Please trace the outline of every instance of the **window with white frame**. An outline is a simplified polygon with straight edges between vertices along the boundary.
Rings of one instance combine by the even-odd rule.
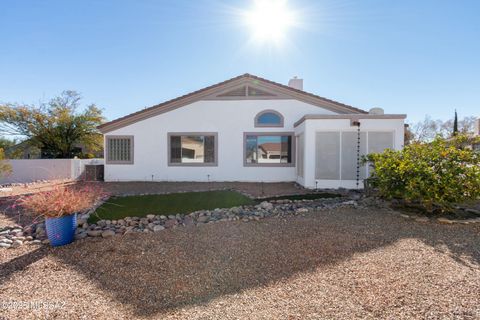
[[[106,136],[106,164],[133,164],[133,140],[134,142],[133,136]]]

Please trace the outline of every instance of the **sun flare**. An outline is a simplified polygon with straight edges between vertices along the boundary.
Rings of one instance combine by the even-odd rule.
[[[253,38],[257,41],[262,42],[272,41],[277,43],[282,41],[285,38],[289,28],[295,25],[295,14],[288,6],[286,0],[254,0],[253,7],[245,13],[245,19],[247,24],[251,29]]]

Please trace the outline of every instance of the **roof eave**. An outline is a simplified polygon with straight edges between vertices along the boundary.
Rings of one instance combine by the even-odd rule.
[[[406,119],[407,115],[405,114],[385,114],[381,115],[369,114],[352,114],[330,115],[307,114],[294,123],[294,127],[298,126],[307,120],[353,120],[372,119],[376,119],[380,120],[382,119],[386,120],[393,119],[398,119],[402,120]]]

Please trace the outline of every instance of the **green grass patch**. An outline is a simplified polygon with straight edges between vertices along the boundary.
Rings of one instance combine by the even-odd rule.
[[[94,223],[99,220],[103,219],[108,220],[117,220],[128,216],[133,217],[133,216],[142,217],[148,214],[166,215],[179,213],[184,214],[199,210],[211,210],[217,208],[228,208],[238,206],[255,204],[255,201],[246,196],[234,191],[210,191],[206,192],[198,192],[178,193],[159,195],[147,195],[135,196],[113,197],[97,209],[89,218],[89,223]]]
[[[261,199],[257,199],[258,201],[262,201],[283,200],[312,200],[326,198],[334,198],[341,197],[341,195],[339,194],[322,192],[322,193],[300,194],[295,195],[291,195],[272,197]]]

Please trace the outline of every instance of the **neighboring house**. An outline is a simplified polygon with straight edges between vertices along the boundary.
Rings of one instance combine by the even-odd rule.
[[[383,114],[383,109],[375,108],[368,112],[303,91],[303,80],[295,78],[290,81],[288,86],[277,83],[249,74],[245,74],[98,126],[105,138],[105,181],[237,181],[268,182],[295,181],[308,188],[354,188],[362,185],[362,181],[368,174],[368,167],[357,167],[359,156],[369,153],[382,151],[386,148],[402,149],[404,141],[404,114]]]
[[[472,134],[471,132],[467,133],[467,140],[461,143],[461,147],[469,149],[480,152],[480,118],[475,120],[474,132]],[[454,137],[447,139],[447,141],[454,141]]]
[[[36,147],[29,142],[29,140],[26,140],[10,147],[5,150],[6,157],[12,159],[50,159],[55,157],[48,150],[41,148]],[[94,151],[86,147],[82,144],[77,144],[74,149],[73,153],[71,157],[90,158],[102,158],[104,153],[103,149],[96,151]]]
[[[5,153],[6,157],[10,159],[40,159],[41,157],[41,150],[35,146],[31,145],[28,140],[26,140],[21,142],[7,148],[6,147]]]

